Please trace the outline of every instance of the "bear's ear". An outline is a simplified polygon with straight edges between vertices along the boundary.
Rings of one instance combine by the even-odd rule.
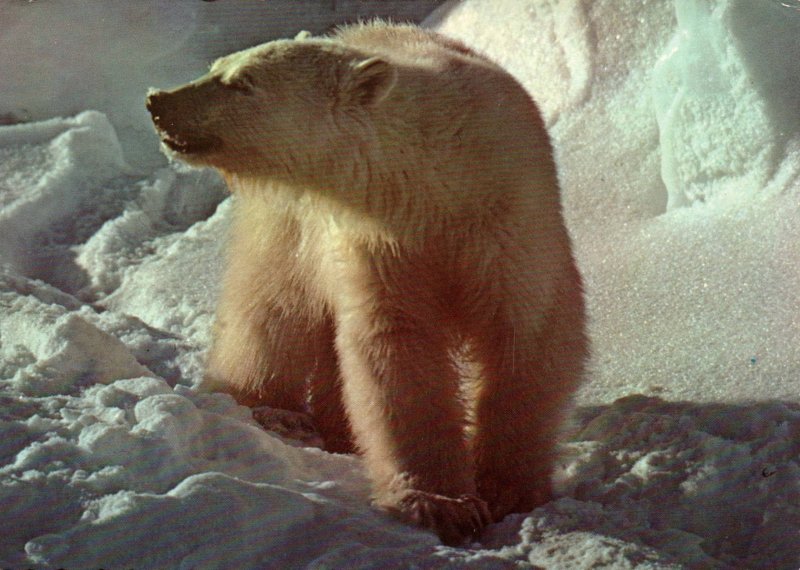
[[[348,99],[356,104],[369,105],[377,104],[387,96],[394,86],[397,78],[397,71],[389,62],[377,56],[351,64],[350,76],[346,87]]]

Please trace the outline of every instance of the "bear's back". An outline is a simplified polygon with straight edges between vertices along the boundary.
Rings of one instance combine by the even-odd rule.
[[[478,211],[502,195],[518,216],[541,219],[560,215],[555,167],[548,135],[537,107],[520,83],[500,66],[455,40],[414,26],[389,24],[379,21],[340,28],[331,39],[365,56],[377,56],[394,64],[397,74],[396,83],[385,103],[370,110],[371,123],[379,140],[382,160],[370,168],[374,174],[382,168],[390,172],[383,177],[388,180],[398,173],[414,187],[436,190],[418,194],[430,203],[429,211]]]
[[[475,52],[459,41],[410,25],[386,23],[378,20],[373,22],[356,24],[339,28],[333,37],[345,45],[379,55],[393,61],[413,66],[431,66],[438,67],[453,61],[472,62],[492,67],[496,67],[490,60]]]
[[[528,94],[515,78],[494,62],[458,41],[434,32],[410,25],[395,25],[378,20],[339,28],[331,39],[366,56],[376,56],[393,63],[397,72],[397,81],[390,97],[392,103],[388,112],[411,126],[418,120],[426,132],[437,128],[443,124],[468,126],[484,129],[484,137],[492,137],[485,130],[487,126],[496,128],[506,124],[495,136],[520,140],[527,138],[525,125],[531,121],[521,120],[523,114],[534,122],[533,131],[540,131],[539,115]],[[474,114],[474,120],[464,120],[465,114]]]

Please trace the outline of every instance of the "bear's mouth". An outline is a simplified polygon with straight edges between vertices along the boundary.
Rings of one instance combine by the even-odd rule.
[[[215,136],[187,137],[180,135],[167,133],[161,129],[160,134],[161,141],[170,149],[175,152],[182,154],[196,154],[208,152],[217,149],[221,144],[221,139]]]

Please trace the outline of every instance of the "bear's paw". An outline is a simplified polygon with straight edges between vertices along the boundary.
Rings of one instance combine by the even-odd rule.
[[[323,441],[315,429],[313,420],[310,415],[302,413],[262,406],[253,409],[253,418],[261,427],[282,437],[289,440],[291,444],[304,447],[316,447],[322,449],[324,445]]]
[[[503,520],[509,513],[526,513],[550,501],[553,497],[549,478],[546,474],[514,480],[508,477],[501,477],[496,474],[484,473],[478,475],[476,483],[480,497],[486,502],[491,513],[491,521],[496,522]]]
[[[491,514],[485,501],[474,495],[465,494],[455,498],[417,490],[404,491],[395,504],[384,506],[390,513],[402,520],[434,531],[444,544],[452,546],[462,545],[468,540],[476,537],[491,520]]]

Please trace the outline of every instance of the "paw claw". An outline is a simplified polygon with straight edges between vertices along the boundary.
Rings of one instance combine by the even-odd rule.
[[[414,490],[404,492],[394,504],[384,505],[391,513],[401,519],[434,531],[446,545],[456,546],[463,544],[466,540],[476,537],[491,520],[490,512],[486,503],[477,496],[466,494],[455,498]]]
[[[314,427],[313,421],[309,415],[304,413],[278,409],[263,406],[253,409],[253,419],[266,430],[276,433],[281,437],[300,442],[304,446],[323,447],[323,442]]]

